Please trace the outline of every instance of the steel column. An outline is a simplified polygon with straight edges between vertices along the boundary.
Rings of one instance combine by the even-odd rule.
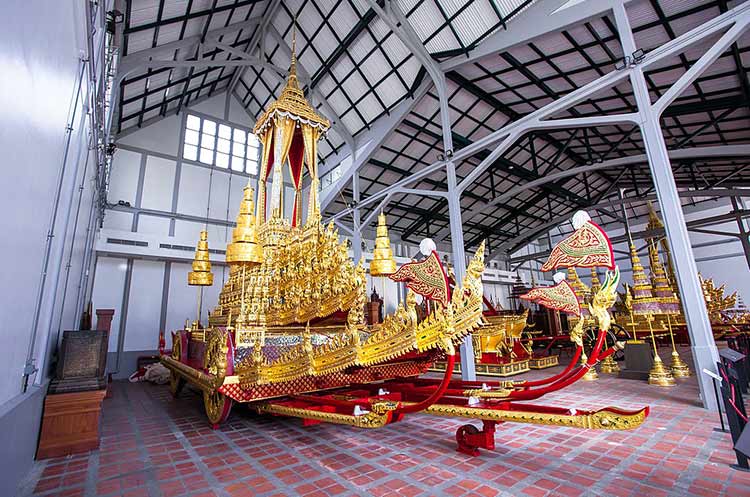
[[[736,197],[731,197],[731,200],[733,208],[733,213],[737,216],[735,217],[739,232],[738,237],[742,245],[743,251],[749,269],[750,267],[750,234],[747,229],[746,224],[740,212],[744,207],[744,203],[743,199]]]
[[[456,289],[462,284],[466,271],[466,262],[464,248],[464,241],[461,216],[460,193],[458,189],[455,171],[455,164],[449,160],[446,164],[448,191],[448,202],[454,272],[456,281]],[[472,337],[468,334],[460,348],[461,375],[463,380],[474,381],[476,377]]]
[[[361,218],[360,220],[361,214],[358,204],[360,199],[360,181],[359,172],[355,171],[352,178],[353,200],[353,232],[352,236],[353,250],[353,257],[355,264],[359,263],[362,253]]]
[[[630,77],[641,120],[640,125],[655,190],[662,212],[668,240],[672,249],[672,256],[688,329],[696,374],[704,407],[710,410],[716,410],[717,406],[712,391],[711,379],[702,373],[703,369],[715,372],[718,355],[706,307],[698,272],[689,237],[665,142],[660,126],[659,116],[652,105],[642,66],[635,66],[631,72]],[[625,8],[621,3],[614,10],[617,27],[624,53],[631,54],[637,49]]]

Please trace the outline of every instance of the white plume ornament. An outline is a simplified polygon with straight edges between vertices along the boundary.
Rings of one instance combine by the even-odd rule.
[[[560,283],[566,279],[566,273],[562,272],[558,272],[553,275],[553,280],[555,284],[559,284]]]
[[[591,221],[590,215],[585,211],[579,209],[573,216],[571,221],[574,229],[576,230],[583,226],[586,222]]]
[[[421,253],[425,256],[429,256],[437,248],[435,242],[430,238],[424,238],[420,243],[419,248]]]

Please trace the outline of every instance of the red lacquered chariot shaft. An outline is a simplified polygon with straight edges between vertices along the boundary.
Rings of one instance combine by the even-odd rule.
[[[550,377],[539,380],[530,381],[526,381],[518,384],[518,386],[525,387],[529,387],[545,385],[559,380],[567,376],[575,366],[581,355],[582,347],[578,346],[576,349],[572,359],[566,368],[561,372],[557,374]]]
[[[397,408],[394,412],[394,419],[404,414],[419,412],[429,407],[437,401],[444,395],[450,384],[456,357],[455,353],[446,356],[447,361],[445,373],[443,379],[433,393],[425,399],[414,404]]]
[[[607,333],[600,329],[592,352],[585,365],[578,368],[570,375],[546,386],[535,390],[518,390],[511,392],[508,396],[508,400],[530,400],[538,398],[546,394],[563,388],[573,383],[581,378],[599,359],[599,354]]]

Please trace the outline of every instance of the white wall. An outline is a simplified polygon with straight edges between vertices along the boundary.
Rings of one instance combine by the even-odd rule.
[[[127,201],[132,208],[123,210],[107,209],[103,229],[158,236],[162,240],[171,244],[194,247],[205,222],[208,207],[209,248],[223,250],[232,231],[219,221],[234,221],[238,211],[243,189],[251,178],[254,186],[257,180],[249,176],[179,159],[179,143],[184,114],[170,116],[139,130],[128,131],[117,140],[118,149],[114,156],[108,199],[109,204]],[[93,308],[114,308],[115,313],[110,340],[110,371],[117,369],[113,355],[121,341],[123,353],[143,353],[157,350],[159,330],[163,328],[166,334],[183,326],[186,319],[196,319],[197,289],[187,286],[187,274],[190,270],[189,262],[173,260],[139,260],[124,252],[118,254],[110,251],[98,257],[93,296]],[[190,106],[188,110],[224,120],[226,95],[222,94]],[[207,308],[215,303],[228,270],[218,264],[213,267],[215,284],[204,291],[203,318],[205,322]],[[229,119],[232,124],[252,128],[252,121],[233,97],[230,103]],[[120,369],[131,367],[127,361],[121,360]],[[119,374],[129,374],[133,371],[122,370]]]
[[[48,274],[44,288],[34,359],[41,371],[32,378],[38,385],[46,379],[46,366],[59,329],[71,329],[79,323],[76,304],[86,230],[89,220],[95,162],[92,156],[86,169],[88,131],[89,123],[83,106],[87,98],[85,71],[82,90],[77,86],[82,65],[79,59],[87,50],[85,28],[84,3],[75,1],[48,2],[4,1],[0,21],[0,67],[4,76],[0,79],[0,148],[3,152],[2,184],[6,186],[0,200],[0,231],[5,236],[2,246],[3,268],[0,274],[0,321],[0,349],[3,353],[0,363],[0,405],[20,394],[25,360],[31,338],[46,239],[51,220],[66,143],[66,125],[71,124],[70,140],[53,240]],[[84,187],[79,209],[79,185]],[[67,280],[65,267],[69,260],[71,265]],[[76,224],[76,212],[80,213]]]

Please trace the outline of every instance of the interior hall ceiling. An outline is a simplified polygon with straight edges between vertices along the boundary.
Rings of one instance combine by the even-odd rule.
[[[320,112],[338,123],[320,143],[321,170],[329,170],[350,136],[357,140],[430,79],[418,59],[365,0],[133,0],[126,1],[120,50],[124,61],[166,45],[157,58],[173,60],[239,60],[243,52],[261,59],[267,65],[178,67],[135,70],[126,76],[121,87],[113,132],[119,133],[144,126],[208,96],[231,91],[253,120],[280,94],[285,78],[267,64],[288,69],[294,19],[297,25],[297,52],[306,92]],[[605,160],[645,154],[639,128],[631,125],[610,125],[587,128],[546,130],[524,134],[462,194],[462,211],[473,213],[463,226],[468,249],[487,238],[490,247],[503,246],[565,214],[614,198],[622,187],[633,197],[654,193],[647,162],[641,161],[620,169],[602,169],[545,183],[485,208],[489,201],[506,191],[549,174]],[[611,12],[482,57],[446,72],[454,149],[458,150],[615,69],[623,54]],[[750,57],[750,36],[746,32],[663,113],[662,127],[669,150],[750,143],[750,85],[746,76]],[[533,0],[394,0],[435,62],[460,60],[498,31],[511,29],[529,13]],[[362,199],[435,162],[444,153],[437,91],[431,86],[360,170]],[[647,53],[743,2],[724,0],[633,0],[626,5],[637,45]],[[395,193],[387,207],[392,232],[416,243],[423,237],[449,238],[448,206],[444,198]],[[689,156],[671,161],[678,189],[750,186],[750,163],[746,158],[728,157],[699,158]],[[599,93],[555,117],[580,117],[637,111],[629,83]],[[645,73],[653,100],[663,94],[716,40],[714,36]],[[445,173],[435,173],[409,186],[430,190],[447,190]],[[457,164],[459,183],[492,151],[487,149]],[[351,182],[326,209],[330,215],[352,204]],[[593,213],[604,222],[619,218],[619,208],[607,207]],[[561,8],[579,8],[592,0],[565,3]],[[216,41],[221,47],[199,41]]]

